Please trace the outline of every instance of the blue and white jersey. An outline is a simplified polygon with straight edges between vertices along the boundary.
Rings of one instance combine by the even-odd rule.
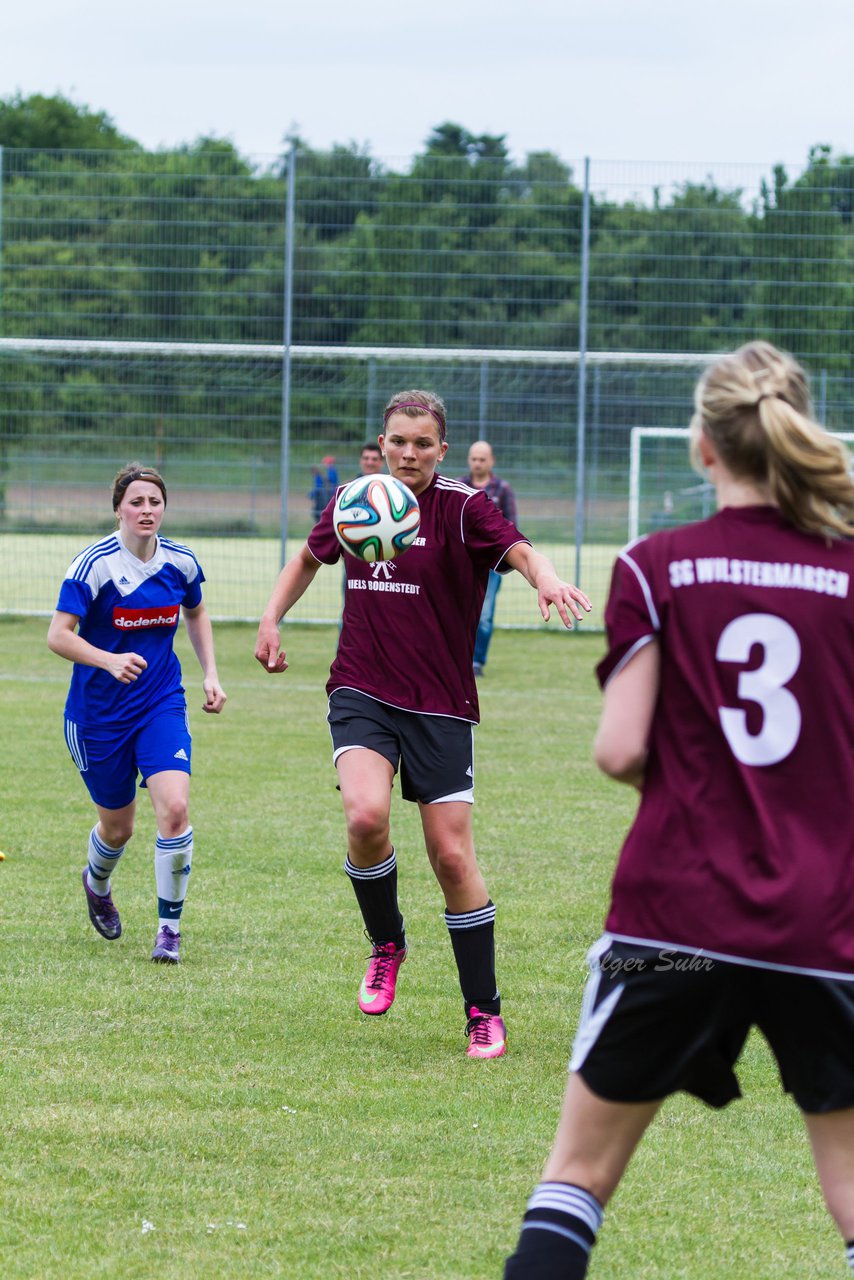
[[[134,682],[124,685],[104,670],[75,663],[66,705],[66,717],[81,725],[127,724],[138,721],[165,698],[183,691],[180,665],[172,647],[182,605],[192,609],[201,602],[204,573],[190,549],[158,536],[155,554],[148,562],[139,561],[125,546],[116,532],[85,549],[73,560],[60,589],[57,610],[79,617],[79,635],[98,649],[114,652],[135,652],[146,660],[147,667]]]

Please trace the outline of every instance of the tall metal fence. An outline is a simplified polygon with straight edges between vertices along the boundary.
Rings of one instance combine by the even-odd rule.
[[[170,485],[169,532],[193,541],[209,577],[209,604],[221,616],[257,616],[282,558],[311,527],[311,485],[323,458],[332,455],[341,480],[355,473],[361,443],[376,436],[387,397],[404,386],[429,385],[448,403],[451,447],[444,470],[464,474],[468,444],[486,436],[519,499],[521,525],[601,603],[614,550],[627,536],[630,499],[649,525],[699,514],[702,495],[680,449],[650,447],[641,460],[642,495],[629,493],[629,441],[632,428],[685,426],[697,372],[707,355],[765,335],[797,354],[811,370],[819,413],[836,430],[854,425],[854,169],[819,148],[797,171],[769,166],[637,165],[567,162],[545,153],[516,164],[502,157],[425,155],[401,167],[346,148],[253,164],[224,143],[217,150],[170,153],[3,151],[0,155],[0,611],[49,611],[70,554],[112,525],[108,491],[113,471],[132,457],[159,464]],[[333,620],[340,609],[340,574],[316,584],[298,616]],[[499,598],[499,624],[536,625],[538,616],[522,583]]]

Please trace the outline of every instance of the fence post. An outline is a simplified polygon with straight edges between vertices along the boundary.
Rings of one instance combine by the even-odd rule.
[[[4,335],[3,315],[2,317],[3,307],[2,273],[3,259],[3,181],[4,159],[4,148],[0,144],[0,335]]]
[[[584,516],[586,477],[585,471],[586,393],[586,369],[587,347],[590,232],[590,159],[586,157],[584,163],[584,181],[582,215],[580,297],[579,304],[579,342],[577,420],[576,502],[575,523],[575,585],[581,585],[581,560],[585,529]]]
[[[376,360],[371,356],[367,361],[366,384],[366,431],[365,440],[373,439],[379,415],[376,413],[374,404],[376,397]]]
[[[489,367],[488,362],[484,360],[480,365],[478,418],[479,430],[479,439],[487,438],[487,426],[489,391]]]
[[[818,420],[822,425],[827,426],[827,421],[828,405],[827,398],[828,380],[827,369],[823,368],[820,372],[819,381],[819,387]]]
[[[280,562],[283,567],[287,558],[288,506],[291,400],[291,359],[293,312],[293,274],[295,219],[296,146],[294,142],[288,154],[285,227],[284,308],[282,387],[280,474]]]

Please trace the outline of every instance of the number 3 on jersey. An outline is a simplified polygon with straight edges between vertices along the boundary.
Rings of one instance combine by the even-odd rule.
[[[747,663],[754,644],[762,646],[763,658],[759,668],[739,673],[737,693],[739,699],[759,704],[764,716],[759,734],[748,733],[746,712],[740,708],[718,707],[721,726],[733,753],[742,764],[753,766],[768,766],[785,759],[796,746],[801,726],[801,711],[796,698],[785,686],[798,669],[801,657],[800,640],[791,625],[777,616],[762,614],[745,614],[733,621],[722,631],[715,656],[721,662]]]

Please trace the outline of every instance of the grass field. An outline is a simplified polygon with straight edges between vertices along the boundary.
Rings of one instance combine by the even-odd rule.
[[[187,539],[209,579],[205,588],[206,606],[213,617],[227,619],[258,619],[268,599],[280,567],[280,543],[273,538],[193,537]],[[72,559],[94,538],[71,534],[4,534],[0,534],[0,614],[35,612],[46,614],[55,608],[59,586]],[[312,588],[288,615],[294,621],[337,622],[341,607],[341,566],[321,567]],[[581,584],[595,605],[588,626],[602,628],[602,614],[613,561],[619,546],[592,545],[585,547],[581,567]],[[519,573],[510,573],[503,585],[496,610],[496,625],[541,628],[542,624],[534,595]],[[537,547],[551,557],[561,576],[575,581],[575,553],[572,544],[542,542]],[[288,554],[293,555],[302,544],[302,539],[289,539]],[[555,617],[551,625],[558,630],[563,626]]]
[[[194,735],[192,810],[197,852],[184,921],[184,963],[174,969],[149,963],[154,933],[153,820],[143,792],[136,835],[114,883],[126,932],[108,944],[89,925],[79,879],[93,813],[62,742],[61,717],[69,668],[45,648],[43,621],[0,621],[0,749],[3,934],[0,994],[2,1197],[0,1204],[0,1270],[5,1280],[153,1280],[225,1278],[497,1280],[553,1135],[584,978],[584,953],[601,928],[611,869],[634,804],[631,793],[597,776],[589,758],[599,700],[592,674],[602,637],[497,633],[482,690],[475,821],[480,858],[498,909],[497,958],[511,1045],[506,1058],[487,1064],[466,1060],[462,1009],[438,892],[420,843],[416,813],[397,798],[392,809],[410,951],[393,1009],[382,1019],[363,1019],[354,1003],[367,949],[343,866],[343,827],[329,754],[323,683],[337,634],[332,627],[286,631],[291,670],[274,680],[252,661],[253,628],[225,625],[217,630],[221,674],[230,699],[222,718],[202,717],[197,674],[181,635]],[[797,1112],[782,1096],[768,1050],[752,1037],[739,1070],[747,1099],[716,1115],[684,1097],[666,1104],[609,1210],[590,1274],[598,1280],[731,1280],[830,1279],[846,1273],[841,1245],[823,1209]]]

